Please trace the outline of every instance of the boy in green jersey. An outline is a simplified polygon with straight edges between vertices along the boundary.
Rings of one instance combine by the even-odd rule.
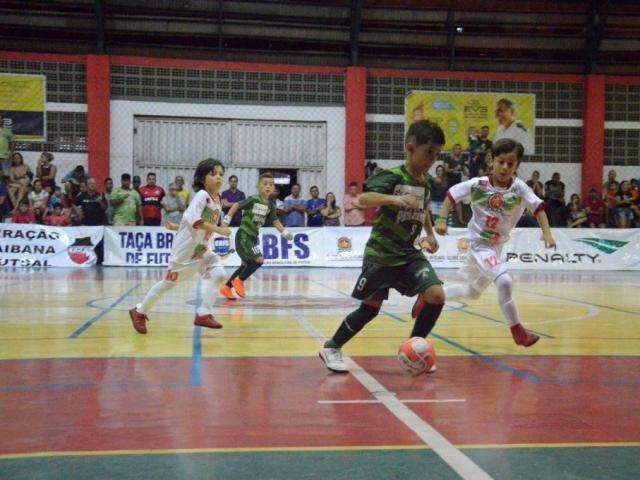
[[[428,207],[430,195],[430,178],[427,172],[436,160],[445,140],[444,133],[437,124],[424,120],[413,123],[406,134],[405,145],[407,158],[403,166],[385,170],[369,178],[365,184],[365,191],[360,198],[360,204],[366,207],[379,207],[374,225],[365,249],[362,271],[356,283],[352,296],[362,301],[361,306],[346,317],[333,336],[318,353],[328,369],[335,372],[348,372],[348,367],[343,359],[341,348],[369,322],[378,315],[382,304],[388,297],[389,289],[394,288],[406,297],[419,295],[411,314],[416,319],[410,336],[426,337],[433,328],[446,300],[441,282],[422,252],[422,247],[432,254],[438,250],[438,243],[434,235]],[[427,236],[422,236],[423,226]]]
[[[235,237],[235,248],[242,261],[241,265],[220,289],[220,293],[228,299],[236,299],[238,295],[243,298],[246,296],[244,281],[260,268],[265,261],[259,246],[259,230],[268,218],[281,235],[288,240],[294,239],[292,233],[285,229],[277,217],[275,202],[270,198],[274,192],[274,178],[272,174],[267,172],[260,175],[258,179],[258,194],[251,196],[244,200],[233,205],[223,219],[223,226],[228,226],[238,210],[242,210],[242,218]]]

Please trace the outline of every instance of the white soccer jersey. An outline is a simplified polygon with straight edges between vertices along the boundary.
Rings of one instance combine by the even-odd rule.
[[[170,259],[170,269],[173,270],[178,266],[189,264],[202,259],[205,254],[211,250],[211,240],[213,234],[197,228],[201,224],[205,222],[212,223],[217,225],[222,213],[221,203],[219,198],[215,200],[210,196],[206,190],[203,189],[196,193],[183,215],[180,226],[175,238]]]
[[[525,154],[532,155],[535,153],[533,139],[530,132],[526,128],[523,123],[516,120],[507,128],[501,125],[498,129],[495,135],[494,142],[505,138],[514,140],[523,145]]]
[[[518,178],[514,178],[510,186],[506,188],[494,186],[490,176],[475,178],[455,185],[449,189],[448,194],[450,200],[456,203],[465,199],[470,199],[473,214],[468,226],[470,240],[482,240],[494,244],[500,244],[508,241],[510,231],[514,228],[526,207],[535,214],[543,207],[543,203],[526,183]]]

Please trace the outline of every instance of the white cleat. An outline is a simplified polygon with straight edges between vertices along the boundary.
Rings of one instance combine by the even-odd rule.
[[[338,373],[345,373],[349,372],[349,369],[345,363],[343,359],[342,353],[341,349],[337,348],[325,348],[320,349],[319,356],[324,363],[327,368],[332,371]]]

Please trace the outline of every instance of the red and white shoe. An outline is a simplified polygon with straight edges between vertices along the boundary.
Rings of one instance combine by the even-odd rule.
[[[238,297],[235,292],[233,288],[226,285],[227,284],[222,284],[222,285],[219,290],[219,293],[223,296],[229,300],[237,300]]]
[[[411,312],[412,318],[416,319],[421,310],[424,308],[425,304],[424,300],[421,294],[419,294],[418,297],[415,302]]]
[[[232,282],[233,289],[238,296],[242,298],[246,298],[246,293],[244,283],[240,278],[236,277]]]
[[[194,321],[194,325],[214,329],[218,329],[223,328],[223,325],[216,321],[212,314],[202,315],[203,316],[196,315]]]
[[[512,336],[516,344],[526,347],[529,347],[535,344],[540,338],[538,335],[531,332],[525,329],[520,323],[511,327],[510,328]]]
[[[143,334],[147,334],[146,324],[149,320],[147,316],[137,311],[137,308],[133,307],[129,312],[133,327],[138,333]]]

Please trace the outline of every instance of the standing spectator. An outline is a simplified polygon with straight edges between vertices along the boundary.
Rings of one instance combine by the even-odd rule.
[[[634,218],[632,206],[633,205],[631,193],[631,186],[629,182],[625,180],[620,183],[620,188],[618,193],[616,196],[617,203],[616,204],[616,210],[615,219],[617,228],[629,228]]]
[[[531,179],[526,182],[526,183],[534,192],[540,199],[545,199],[544,188],[543,183],[539,181],[540,176],[540,172],[536,170],[532,172]]]
[[[572,194],[570,198],[570,202],[567,206],[568,213],[567,226],[570,228],[581,228],[588,226],[588,218],[587,213],[583,206],[582,202],[578,194]]]
[[[321,209],[321,214],[323,218],[323,222],[324,226],[340,226],[340,222],[341,210],[336,204],[336,200],[335,196],[332,192],[328,192],[325,199],[325,207]]]
[[[111,203],[114,208],[114,224],[117,226],[132,226],[141,224],[142,217],[141,206],[141,201],[139,193],[131,188],[131,177],[127,172],[121,175],[121,187],[113,190],[111,196]]]
[[[147,174],[147,184],[139,188],[138,192],[141,198],[142,208],[143,224],[146,226],[160,226],[162,218],[162,200],[165,195],[164,189],[156,184],[156,174],[152,172]]]
[[[42,183],[40,179],[36,179],[33,183],[33,189],[28,195],[28,197],[30,208],[34,213],[38,222],[38,223],[42,223],[44,214],[45,214],[47,207],[49,194],[43,189]]]
[[[274,192],[272,198],[276,205],[276,214],[280,222],[284,225],[286,220],[286,213],[284,210],[284,201],[280,199],[280,191],[278,187],[274,185]],[[265,225],[266,227],[266,222]]]
[[[467,138],[468,142],[468,151],[473,152],[480,148],[481,142],[480,138],[480,134],[475,126],[471,126],[468,130]]]
[[[114,208],[111,204],[111,195],[113,188],[113,182],[112,178],[108,177],[104,181],[104,188],[103,197],[104,201],[107,206],[105,213],[106,221],[106,225],[113,225]]]
[[[230,188],[222,192],[221,196],[222,202],[222,208],[225,216],[234,203],[237,203],[246,199],[246,194],[238,189],[238,177],[235,175],[231,175],[228,180]],[[242,213],[240,208],[231,220],[230,226],[239,226],[242,218]]]
[[[584,201],[584,207],[587,214],[588,224],[589,228],[605,228],[605,205],[604,200],[600,199],[595,188],[590,189],[588,198]]]
[[[493,142],[489,139],[489,135],[490,131],[489,126],[485,125],[481,127],[479,139],[480,144],[479,147],[480,152],[486,154],[486,152],[490,151],[492,147]]]
[[[547,212],[548,212],[551,226],[559,227],[564,226],[565,192],[565,187],[564,183],[560,181],[560,173],[554,172],[551,180],[545,183],[545,197],[548,208]]]
[[[164,214],[163,224],[167,222],[171,222],[176,224],[180,224],[184,212],[186,208],[183,201],[177,194],[176,184],[171,183],[168,188],[168,195],[163,198],[162,203]]]
[[[14,211],[12,217],[12,223],[21,224],[36,224],[36,218],[33,211],[30,208],[28,200],[23,199],[18,206]]]
[[[106,221],[105,211],[107,206],[104,198],[97,190],[97,183],[95,179],[91,178],[87,181],[87,191],[79,193],[75,199],[75,204],[79,209],[81,225],[91,226],[104,225]]]
[[[612,191],[616,192],[619,190],[620,186],[619,182],[616,180],[617,174],[615,170],[609,170],[608,174],[608,178],[606,182],[605,181],[603,185],[603,189],[605,192]]]
[[[462,168],[463,152],[460,144],[455,144],[453,147],[452,154],[444,160],[444,167],[449,187],[461,182],[462,176]]]
[[[304,227],[305,223],[306,201],[300,197],[300,191],[301,189],[299,184],[294,184],[291,188],[291,194],[285,198],[283,211],[287,214],[285,226],[288,227]]]
[[[57,169],[53,163],[54,156],[48,152],[43,152],[40,157],[38,163],[36,170],[36,175],[42,182],[43,189],[50,195],[54,192],[56,186],[55,179],[57,173]]]
[[[307,226],[312,227],[323,226],[323,217],[321,211],[326,205],[326,200],[319,197],[319,188],[314,185],[310,189],[311,198],[307,202]]]
[[[176,188],[177,195],[183,200],[185,207],[188,207],[191,199],[191,194],[189,190],[185,187],[184,182],[184,178],[181,176],[176,176],[174,181]]]
[[[0,173],[0,223],[4,222],[4,219],[9,216],[10,212],[12,210],[8,191],[7,186],[9,179],[9,177]]]
[[[361,195],[358,191],[358,186],[357,182],[350,182],[347,194],[344,198],[344,209],[345,213],[344,222],[344,226],[363,226],[365,222],[364,207],[360,205],[359,200]]]
[[[29,166],[24,164],[23,154],[17,153],[12,154],[12,164],[9,170],[9,194],[11,201],[14,206],[18,206],[23,199],[25,199],[28,194],[28,188],[33,177],[33,174],[30,169]]]
[[[141,177],[137,175],[134,175],[132,180],[132,184],[133,188],[136,192],[140,193],[141,179]]]
[[[52,226],[57,226],[61,227],[70,225],[70,219],[68,213],[63,212],[63,208],[61,203],[56,203],[51,213],[45,217],[45,224]]]
[[[10,160],[11,151],[13,151],[15,146],[14,137],[11,127],[6,126],[5,120],[0,114],[0,174],[7,174],[10,167]]]
[[[447,193],[448,186],[444,168],[441,164],[436,167],[435,177],[432,179],[431,186],[431,193],[429,205],[433,224],[439,218],[441,209]]]
[[[496,108],[495,115],[500,125],[495,136],[494,141],[505,138],[511,139],[516,141],[523,145],[526,155],[534,155],[534,144],[532,136],[523,123],[517,120],[516,115],[516,111],[514,102],[506,98],[502,98],[496,104]]]

